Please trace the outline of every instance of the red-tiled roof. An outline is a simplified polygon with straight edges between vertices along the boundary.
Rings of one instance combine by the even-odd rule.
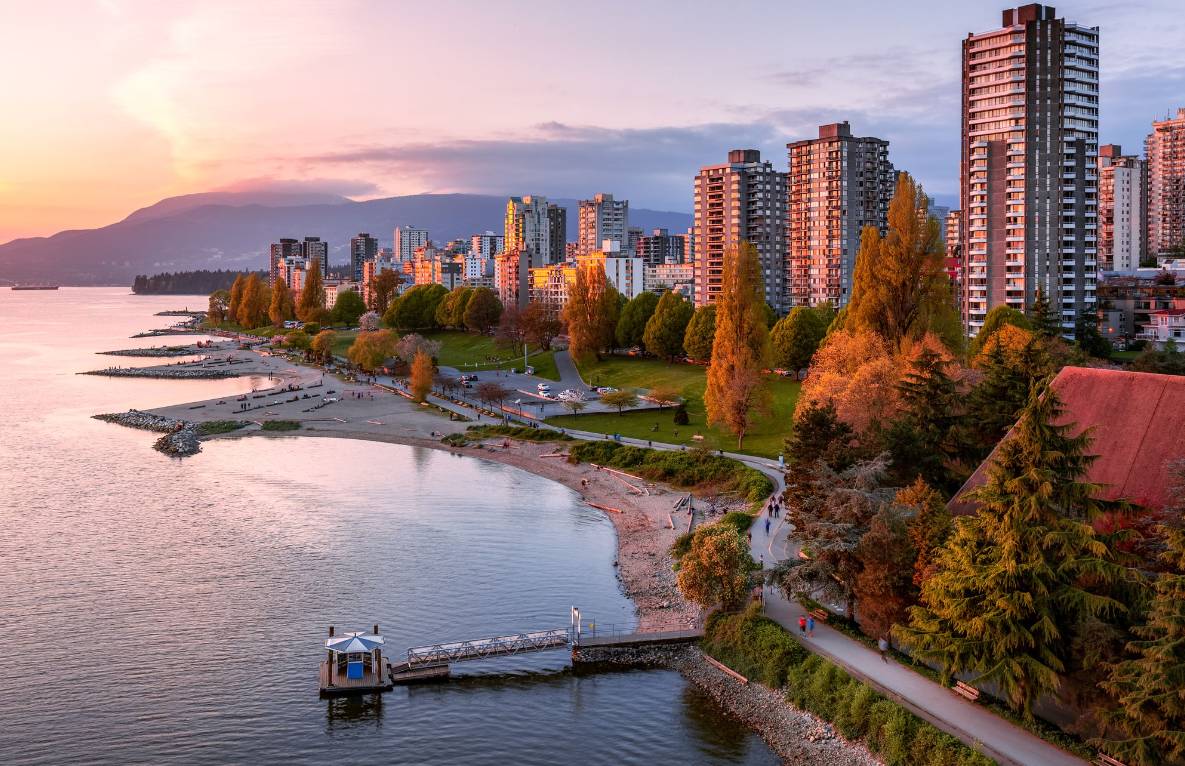
[[[1050,384],[1058,394],[1064,409],[1063,422],[1077,424],[1075,434],[1086,428],[1093,428],[1090,452],[1098,455],[1085,480],[1103,485],[1102,498],[1109,500],[1125,499],[1150,510],[1160,510],[1166,505],[1171,481],[1166,463],[1185,458],[1185,377],[1104,369],[1065,367]],[[965,496],[969,491],[985,483],[990,455],[948,504],[953,513],[972,513],[977,506]]]
[[[1185,308],[1176,308],[1172,309],[1165,309],[1148,312],[1150,316],[1164,315],[1165,316],[1174,316],[1185,315]]]

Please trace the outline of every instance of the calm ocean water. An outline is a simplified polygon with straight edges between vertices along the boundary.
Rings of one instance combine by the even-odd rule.
[[[762,742],[673,672],[647,671],[573,675],[565,651],[461,665],[448,684],[398,689],[382,696],[328,702],[317,697],[316,670],[327,625],[357,631],[380,623],[392,657],[414,644],[565,625],[570,604],[602,623],[629,622],[632,610],[613,577],[613,526],[564,487],[505,466],[424,449],[332,439],[263,439],[207,443],[199,456],[178,462],[151,450],[153,435],[95,421],[91,414],[239,393],[265,381],[152,381],[79,376],[75,372],[117,364],[152,364],[153,360],[96,356],[95,351],[172,343],[171,338],[128,339],[133,333],[176,321],[152,316],[156,311],[204,304],[198,297],[134,297],[122,289],[62,289],[56,292],[0,292],[0,621],[7,639],[0,681],[0,764],[117,763],[177,764],[358,762],[404,764],[766,764],[778,762]]]

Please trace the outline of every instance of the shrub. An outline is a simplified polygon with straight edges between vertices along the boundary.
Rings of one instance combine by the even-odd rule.
[[[677,487],[716,491],[733,494],[753,502],[761,501],[774,491],[773,482],[762,473],[735,460],[715,455],[705,450],[675,451],[655,450],[625,445],[612,441],[606,440],[581,443],[571,448],[569,461],[574,463],[591,462],[627,471],[651,480],[665,482]]]
[[[459,433],[455,433],[444,436],[441,440],[444,444],[455,447],[465,447],[469,441],[465,434]]]
[[[737,511],[725,514],[718,523],[722,524],[729,525],[735,528],[738,534],[745,535],[750,528],[753,522],[753,517],[746,513]]]
[[[198,432],[203,435],[211,435],[231,432],[242,428],[249,423],[246,421],[230,420],[214,420],[201,423],[197,426]]]
[[[689,551],[692,543],[693,534],[689,532],[679,535],[671,546],[670,551],[672,556],[676,561],[676,566],[679,559]]]
[[[481,438],[493,436],[502,436],[525,441],[545,442],[550,441],[572,441],[574,437],[544,428],[536,428],[490,424],[492,425],[476,425],[468,427],[467,432],[472,438]]]
[[[266,431],[288,431],[297,430],[301,428],[300,422],[291,420],[275,420],[262,422],[261,430]]]
[[[780,688],[784,683],[791,668],[807,660],[808,652],[778,624],[762,615],[760,604],[754,604],[743,612],[730,614],[717,612],[709,618],[705,631],[704,646],[707,652],[744,675],[774,688]]]

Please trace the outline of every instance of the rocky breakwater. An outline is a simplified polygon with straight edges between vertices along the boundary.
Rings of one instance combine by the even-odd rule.
[[[245,374],[239,371],[224,369],[212,369],[176,366],[172,367],[158,366],[154,367],[136,368],[112,367],[103,369],[83,372],[78,374],[118,377],[132,377],[166,379],[220,379],[238,377]]]
[[[776,754],[788,763],[808,763],[817,766],[884,766],[863,744],[846,741],[830,724],[790,704],[782,693],[755,682],[744,683],[712,665],[698,647],[682,645],[668,646],[618,647],[586,647],[575,650],[574,659],[578,664],[641,668],[666,668],[676,670],[710,696],[730,714],[759,734]]]
[[[195,454],[200,451],[200,436],[196,423],[157,415],[133,409],[122,413],[99,414],[92,417],[96,419],[138,429],[165,433],[154,443],[154,448],[170,456],[182,457]]]
[[[202,353],[207,349],[200,349],[195,346],[166,346],[130,349],[124,349],[100,352],[103,355],[134,357],[165,357],[188,356]]]

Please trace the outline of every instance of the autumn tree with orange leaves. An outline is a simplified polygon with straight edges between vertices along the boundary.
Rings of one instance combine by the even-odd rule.
[[[764,371],[768,366],[770,349],[763,281],[756,248],[747,241],[725,253],[721,290],[716,302],[715,333],[704,398],[709,424],[726,426],[737,438],[737,448],[742,449],[745,436],[756,418],[769,410],[770,395]]]

